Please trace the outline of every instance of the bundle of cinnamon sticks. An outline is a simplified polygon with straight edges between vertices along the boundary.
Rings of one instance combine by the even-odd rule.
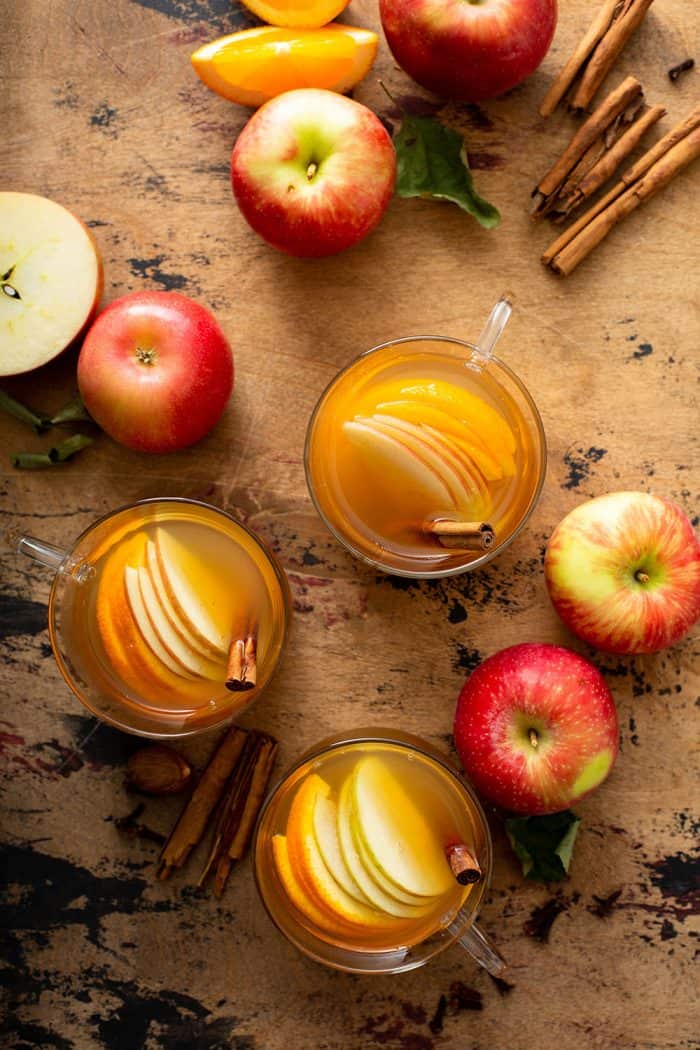
[[[278,745],[274,738],[262,732],[249,731],[233,726],[224,736],[209,762],[162,850],[156,874],[158,880],[165,880],[176,870],[182,868],[203,837],[212,816],[216,810],[214,832],[208,856],[197,885],[202,887],[210,875],[214,873],[214,891],[219,898],[223,893],[232,865],[245,856],[259,811],[265,796]]]
[[[541,103],[539,112],[544,117],[551,115],[565,96],[570,92],[570,109],[580,112],[588,110],[603,82],[621,52],[635,31],[641,24],[653,0],[604,0],[589,28]]]
[[[576,133],[562,155],[542,179],[533,192],[533,213],[536,218],[547,216],[556,221],[561,221],[595,193],[614,173],[623,161],[638,145],[646,133],[667,111],[661,104],[645,108],[643,86],[634,76],[625,79],[597,108]]]
[[[642,204],[659,192],[679,173],[700,156],[700,104],[685,119],[662,138],[622,175],[618,183],[565,231],[542,256],[542,262],[559,275],[569,275],[605,237],[612,228]]]

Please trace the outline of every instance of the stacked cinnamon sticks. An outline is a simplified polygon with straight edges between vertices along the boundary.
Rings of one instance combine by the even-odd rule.
[[[264,733],[244,730],[234,725],[224,736],[205,769],[198,784],[182,812],[162,850],[156,875],[159,880],[165,880],[176,870],[182,868],[204,835],[212,815],[216,812],[213,836],[207,859],[197,884],[202,887],[210,876],[214,874],[214,891],[219,898],[223,892],[232,866],[245,855],[266,791],[278,745],[272,737]]]
[[[611,178],[642,141],[647,132],[666,112],[662,105],[646,106],[641,83],[631,75],[606,97],[582,125],[565,150],[533,191],[532,215],[561,222],[590,200]],[[572,224],[545,252],[541,261],[559,275],[569,275],[619,221],[666,186],[674,177],[700,155],[700,105],[621,176],[615,187]],[[571,109],[577,112],[587,110],[623,47],[643,20],[653,0],[605,0],[585,35],[543,101],[539,113],[548,117],[566,96]]]

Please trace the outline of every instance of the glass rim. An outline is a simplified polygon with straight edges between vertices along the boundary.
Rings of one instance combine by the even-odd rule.
[[[242,529],[260,549],[267,559],[279,583],[283,601],[284,619],[280,649],[270,676],[258,695],[268,686],[276,673],[285,651],[288,639],[292,608],[291,593],[287,576],[273,552],[256,532],[227,511],[205,501],[188,497],[164,496],[160,497],[146,497],[123,505],[102,515],[85,528],[70,544],[60,565],[55,571],[50,590],[47,614],[49,637],[54,658],[63,680],[84,707],[98,720],[124,732],[144,738],[161,740],[186,738],[215,729],[232,720],[233,714],[227,713],[218,721],[200,728],[185,729],[181,731],[163,732],[139,729],[97,710],[76,683],[59,647],[56,617],[57,587],[63,576],[65,566],[81,542],[92,532],[110,519],[135,508],[151,504],[182,504],[200,507],[217,513]]]
[[[357,730],[336,733],[308,749],[278,778],[266,796],[255,824],[250,851],[255,886],[266,913],[278,931],[303,954],[315,961],[338,971],[361,974],[396,974],[420,967],[457,941],[465,929],[476,923],[480,909],[493,877],[494,850],[490,827],[483,807],[472,785],[450,760],[428,742],[409,733],[403,734],[408,738],[403,740],[396,735],[400,730],[361,727]],[[391,966],[385,970],[361,966],[351,967],[330,959],[315,948],[302,942],[280,925],[268,904],[258,873],[258,847],[259,835],[265,816],[281,788],[302,766],[326,753],[351,744],[377,744],[393,745],[417,752],[437,764],[456,781],[469,798],[481,823],[486,859],[480,897],[469,917],[468,925],[463,923],[461,930],[453,933],[450,929],[450,938],[423,959],[414,960],[404,965]],[[347,954],[356,954],[358,958],[378,956],[381,952],[344,949]],[[316,944],[326,944],[331,951],[338,949],[331,943],[324,941],[310,931],[306,931]],[[450,925],[459,921],[459,911]],[[419,947],[423,942],[419,942],[412,947]]]
[[[433,342],[450,343],[465,348],[480,356],[479,348],[475,344],[451,336],[429,335],[415,335],[392,339],[361,352],[335,374],[326,385],[317,400],[307,425],[304,450],[304,467],[307,487],[316,511],[328,530],[342,547],[363,563],[386,574],[417,580],[446,578],[465,574],[486,564],[511,545],[527,524],[538,502],[545,480],[547,464],[547,448],[545,431],[539,410],[530,392],[516,372],[495,355],[484,359],[489,364],[495,364],[512,380],[523,396],[534,419],[541,457],[537,483],[533,490],[526,509],[512,533],[503,541],[467,563],[447,568],[422,571],[413,571],[386,565],[355,547],[330,521],[320,505],[313,482],[310,461],[311,434],[322,404],[333,387],[364,358],[394,346],[416,342]]]

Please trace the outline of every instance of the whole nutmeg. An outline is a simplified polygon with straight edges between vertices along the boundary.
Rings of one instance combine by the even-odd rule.
[[[157,744],[145,746],[132,754],[127,763],[127,786],[139,792],[152,795],[172,794],[180,792],[191,781],[192,769],[185,759],[177,752],[168,746]]]

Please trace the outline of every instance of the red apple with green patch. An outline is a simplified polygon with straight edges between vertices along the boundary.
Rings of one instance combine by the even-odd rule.
[[[681,640],[700,618],[700,543],[686,514],[670,501],[644,492],[617,492],[598,497],[576,507],[558,524],[548,543],[545,559],[545,576],[550,596],[558,615],[572,632],[593,647],[609,652],[635,654],[656,652]]]
[[[377,226],[393,194],[396,170],[395,152],[389,135],[377,117],[367,107],[329,90],[299,89],[283,93],[262,106],[247,123],[234,146],[231,168],[232,188],[242,214],[253,229],[274,247],[298,257],[321,257],[335,254],[359,242]]]
[[[128,294],[112,302],[93,323],[82,346],[78,363],[78,386],[90,415],[114,440],[138,452],[164,453],[183,448],[201,439],[218,422],[233,388],[233,358],[229,343],[213,315],[196,301],[174,292],[148,291]]]
[[[479,793],[495,804],[516,814],[537,815],[556,812],[570,807],[603,782],[611,771],[619,748],[618,720],[612,695],[600,672],[588,661],[571,650],[548,644],[524,643],[507,648],[486,659],[471,674],[459,695],[454,724],[454,741],[466,773]]]
[[[516,86],[538,67],[549,49],[557,22],[557,0],[380,0],[381,20],[388,44],[397,62],[415,81],[441,97],[468,102],[477,102],[498,96]]]

